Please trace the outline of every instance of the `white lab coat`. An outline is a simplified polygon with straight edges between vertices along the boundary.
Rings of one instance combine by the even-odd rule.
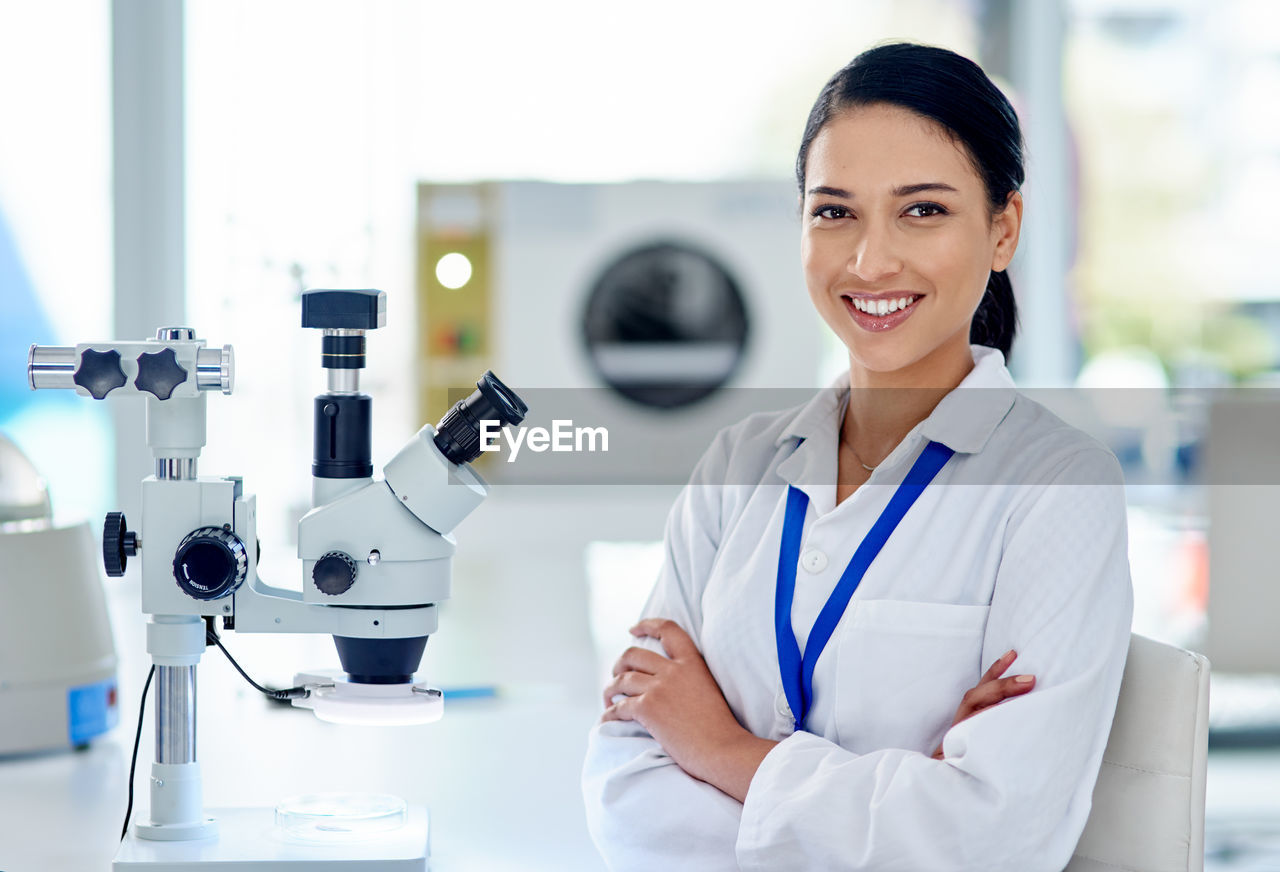
[[[1117,699],[1133,616],[1122,478],[1116,459],[1105,447],[1016,392],[999,352],[974,345],[975,367],[851,497],[835,506],[837,438],[849,387],[827,389],[798,410],[756,415],[719,433],[672,509],[666,529],[664,565],[643,615],[673,619],[692,634],[739,722],[755,735],[780,741],[757,769],[744,804],[685,774],[636,722],[609,722],[592,730],[582,778],[589,828],[610,869],[673,872],[824,870],[1033,872],[1063,869],[1083,829]],[[863,537],[930,438],[957,452],[912,507],[866,574],[815,669],[808,732],[794,733],[781,682],[773,623],[774,592],[787,483],[806,491],[809,500],[791,618],[802,651],[818,613]],[[948,729],[963,694],[1009,648],[1019,653],[1006,675],[1034,673],[1035,688]],[[929,756],[944,736],[945,761]]]

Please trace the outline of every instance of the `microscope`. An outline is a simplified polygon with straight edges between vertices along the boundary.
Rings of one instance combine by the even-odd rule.
[[[426,870],[428,836],[425,810],[383,807],[358,813],[382,822],[386,836],[347,845],[326,837],[344,829],[332,810],[282,809],[257,809],[228,809],[216,816],[205,814],[196,748],[196,668],[204,649],[217,640],[213,622],[240,633],[322,633],[333,635],[342,672],[298,675],[298,687],[274,693],[330,722],[415,725],[437,720],[444,710],[441,692],[414,678],[429,636],[437,629],[437,604],[450,596],[453,530],[487,496],[487,485],[469,465],[480,453],[482,421],[520,424],[528,407],[490,371],[435,426],[423,425],[374,479],[371,458],[371,398],[359,391],[359,374],[366,361],[366,333],[386,324],[386,295],[382,291],[313,289],[302,293],[302,327],[322,330],[321,364],[327,372],[328,390],[314,399],[313,506],[298,523],[298,549],[303,577],[302,592],[270,586],[257,576],[256,499],[236,476],[197,476],[197,459],[204,444],[208,392],[233,393],[234,359],[232,347],[211,348],[188,327],[161,328],[153,340],[80,344],[73,347],[31,346],[27,376],[32,389],[65,388],[98,400],[139,394],[146,399],[146,436],[156,470],[141,483],[141,522],[132,529],[122,513],[107,514],[102,552],[108,576],[123,576],[129,558],[141,555],[141,596],[155,683],[155,760],[151,768],[149,818],[137,821],[122,842],[112,870],[232,868],[249,872],[297,867],[299,862],[353,870]]]

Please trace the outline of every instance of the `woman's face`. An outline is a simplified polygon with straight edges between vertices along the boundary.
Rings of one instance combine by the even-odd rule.
[[[1020,194],[1014,193],[1004,211],[991,220],[985,187],[962,146],[932,121],[893,105],[875,104],[838,113],[814,138],[807,159],[803,205],[802,258],[808,291],[818,311],[849,350],[851,366],[880,374],[909,370],[923,376],[969,358],[968,339],[972,317],[984,293],[990,272],[1006,268],[1016,248],[1022,206]]]

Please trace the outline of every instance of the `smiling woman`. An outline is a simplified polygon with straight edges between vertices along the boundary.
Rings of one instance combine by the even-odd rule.
[[[604,696],[605,713],[592,735],[582,781],[592,835],[613,870],[1058,870],[1067,865],[1084,825],[1120,687],[1132,617],[1122,478],[1114,455],[1016,391],[1004,363],[1017,324],[1012,289],[1004,272],[1017,247],[1023,207],[1022,133],[1010,104],[974,63],[943,49],[897,43],[867,50],[832,78],[811,110],[796,165],[802,203],[801,257],[811,302],[848,351],[849,372],[803,407],[753,416],[720,432],[668,516],[663,569]]]
[[[989,214],[986,190],[963,145],[946,135],[945,129],[907,109],[880,104],[847,109],[824,126],[811,143],[806,169],[802,255],[807,283],[815,306],[864,370],[881,376],[869,378],[866,387],[881,385],[884,373],[895,372],[897,379],[910,378],[918,367],[968,366],[971,323],[982,299],[998,304],[987,291],[989,277],[1007,266],[1016,246],[1021,214],[1021,195],[1007,190],[1008,205],[995,215]],[[942,180],[895,185],[896,180],[920,175]],[[1011,346],[1012,332],[1003,341]]]

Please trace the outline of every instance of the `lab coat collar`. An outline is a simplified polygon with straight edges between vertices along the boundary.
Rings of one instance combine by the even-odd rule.
[[[1015,384],[1005,365],[1003,354],[998,349],[975,345],[970,347],[976,364],[958,387],[946,396],[920,426],[921,433],[926,439],[944,444],[959,453],[975,454],[982,451],[996,428],[1012,408],[1016,394]]]
[[[962,454],[975,454],[983,450],[995,429],[1013,406],[1016,389],[999,350],[973,344],[974,367],[957,388],[945,396],[928,417],[914,428],[877,468],[890,469],[912,454],[921,440],[937,441]],[[796,451],[777,467],[778,476],[789,483],[799,486],[835,481],[834,459],[840,425],[850,390],[847,371],[799,410],[775,442],[779,448],[794,440]]]

